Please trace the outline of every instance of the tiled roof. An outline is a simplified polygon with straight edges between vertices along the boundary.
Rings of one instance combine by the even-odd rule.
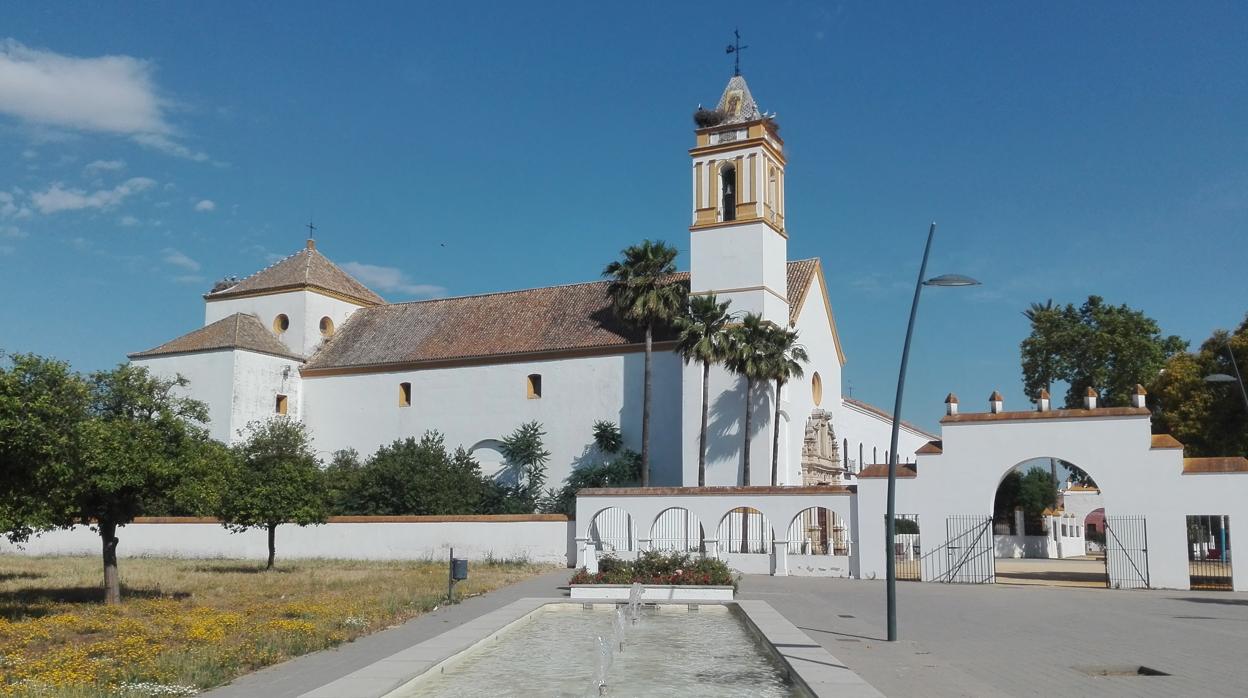
[[[919,455],[935,455],[943,453],[943,442],[940,440],[932,440],[920,447],[915,453]]]
[[[1167,434],[1155,434],[1151,436],[1151,449],[1181,449],[1185,446],[1171,435]]]
[[[865,402],[849,397],[842,397],[843,402],[860,408],[890,422],[893,420],[892,414],[880,408]],[[901,419],[901,425],[932,440],[940,440],[936,435],[932,434],[912,423]]]
[[[744,123],[760,119],[762,115],[756,104],[747,84],[742,76],[736,75],[731,78],[725,89],[717,106],[717,108],[728,117],[721,124],[731,124]],[[737,101],[735,105],[729,105],[730,98],[735,98]],[[735,106],[735,110],[731,109]]]
[[[274,336],[255,315],[236,313],[149,350],[129,354],[129,358],[136,359],[172,354],[199,352],[223,349],[241,349],[290,358],[303,359],[293,352]]]
[[[329,291],[360,302],[365,305],[381,304],[386,301],[352,277],[316,250],[314,245],[309,243],[308,247],[269,266],[228,288],[206,294],[205,299],[213,300],[266,292],[275,292],[313,288]]]
[[[1238,456],[1232,457],[1218,457],[1184,458],[1183,474],[1237,473],[1248,473],[1248,459]]]
[[[889,466],[888,464],[874,464],[864,467],[858,474],[858,478],[887,478]],[[917,477],[917,464],[898,463],[896,477],[901,478],[912,478]]]
[[[642,333],[624,325],[614,316],[607,293],[608,281],[366,307],[356,311],[307,363],[305,372],[329,369],[362,369],[384,365],[479,359],[552,352],[606,350],[637,345],[643,341]],[[800,298],[810,284],[818,260],[789,262],[789,299]],[[688,272],[673,275],[674,282],[688,284]],[[674,339],[670,332],[657,334],[656,342]],[[791,317],[796,317],[797,308],[790,308]]]

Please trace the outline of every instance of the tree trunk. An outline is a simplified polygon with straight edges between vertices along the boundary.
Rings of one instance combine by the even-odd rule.
[[[751,399],[754,383],[753,379],[747,378],[746,382],[745,405],[744,428],[744,444],[742,477],[744,486],[750,486],[750,477],[751,415]]]
[[[652,325],[648,323],[646,327],[645,338],[643,404],[642,425],[641,476],[641,484],[643,488],[649,486],[650,478],[650,432],[652,369]]]
[[[709,380],[710,362],[703,362],[701,420],[699,444],[698,479],[698,487],[705,487],[705,465],[707,445],[709,388]]]
[[[275,532],[277,524],[270,523],[267,527],[268,539],[268,557],[266,566],[266,570],[273,569],[275,558]]]
[[[781,421],[780,396],[783,381],[777,379],[776,383],[775,404],[775,414],[773,434],[772,464],[771,473],[771,486],[778,486],[778,458],[779,440]]]
[[[116,536],[116,524],[111,521],[100,520],[98,528],[102,543],[105,601],[106,605],[115,605],[120,604],[121,600],[119,578],[117,563],[116,550],[119,541]]]

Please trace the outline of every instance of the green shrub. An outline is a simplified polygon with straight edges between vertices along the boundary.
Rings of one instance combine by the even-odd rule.
[[[591,574],[583,567],[577,570],[570,580],[570,584],[630,584],[636,582],[644,584],[701,585],[736,586],[738,579],[724,561],[714,558],[696,557],[687,552],[669,552],[647,551],[640,554],[637,559],[630,561],[607,555],[598,560],[599,572]]]

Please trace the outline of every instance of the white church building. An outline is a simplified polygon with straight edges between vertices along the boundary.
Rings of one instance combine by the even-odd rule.
[[[339,449],[353,448],[366,457],[383,444],[435,430],[471,451],[488,474],[503,467],[499,441],[525,421],[538,420],[547,431],[548,483],[559,484],[589,451],[595,421],[619,423],[629,447],[640,450],[643,354],[642,336],[614,318],[603,281],[391,304],[332,263],[309,239],[306,248],[236,283],[222,284],[206,295],[203,327],[129,358],[159,375],[187,377],[190,395],[208,404],[212,436],[232,442],[249,422],[282,413],[307,424],[322,458]],[[785,149],[773,118],[759,110],[743,77],[732,77],[711,117],[695,133],[691,167],[690,271],[677,277],[694,294],[717,294],[735,313],[756,312],[772,323],[795,329],[810,358],[803,379],[786,385],[780,396],[780,485],[842,483],[865,465],[886,460],[892,418],[881,410],[841,395],[845,359],[820,259],[789,260]],[[702,384],[700,367],[684,365],[668,335],[655,341],[651,443],[652,485],[696,485]],[[711,372],[707,485],[741,485],[745,380],[717,368]],[[775,385],[759,385],[754,396],[751,485],[769,484]],[[911,425],[902,426],[899,461],[914,461],[915,451],[935,437]]]

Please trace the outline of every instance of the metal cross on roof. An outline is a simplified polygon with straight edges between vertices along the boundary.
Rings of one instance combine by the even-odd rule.
[[[749,47],[740,44],[740,37],[738,29],[734,29],[734,43],[727,46],[726,53],[734,55],[734,76],[740,76],[739,61],[739,52]]]
[[[308,225],[307,223],[306,226],[309,230],[309,239],[314,239],[314,231],[317,229],[310,218]]]

